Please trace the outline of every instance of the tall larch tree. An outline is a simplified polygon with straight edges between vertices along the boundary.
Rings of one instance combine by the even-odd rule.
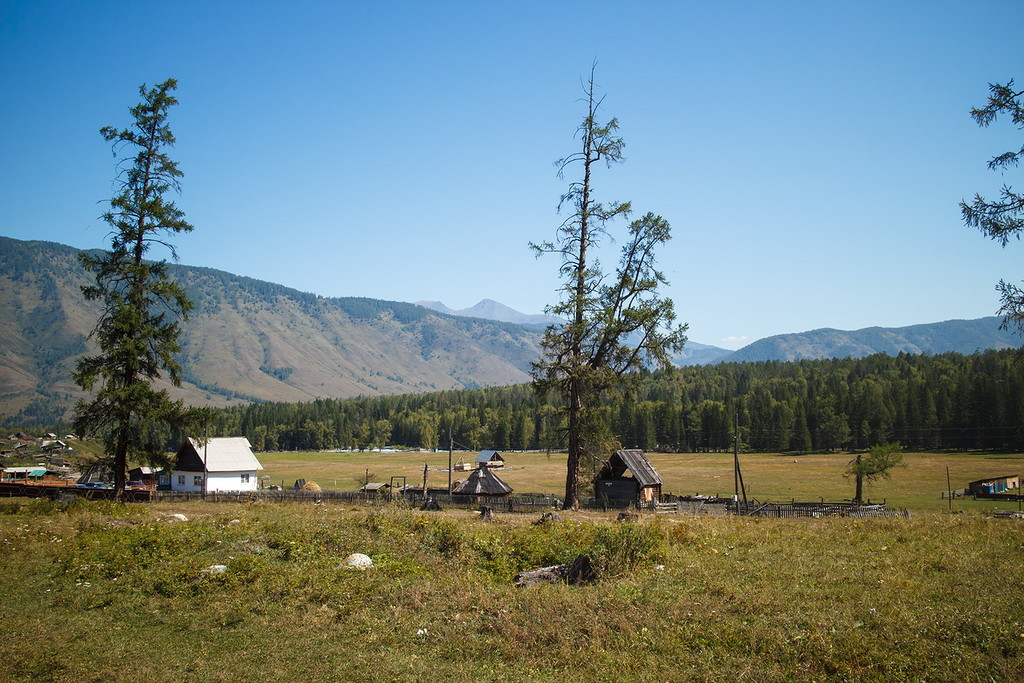
[[[171,94],[177,81],[170,79],[151,88],[140,86],[141,102],[129,110],[134,121],[130,128],[103,127],[100,132],[120,157],[118,177],[119,189],[102,218],[111,228],[111,249],[97,256],[82,253],[82,264],[95,275],[95,284],[81,288],[86,299],[102,302],[102,313],[92,333],[100,352],[80,359],[73,373],[74,381],[86,391],[97,389],[93,399],[77,404],[75,425],[80,434],[102,434],[113,471],[116,497],[123,495],[129,459],[157,464],[165,459],[167,436],[195,429],[209,417],[205,410],[186,407],[152,384],[164,374],[177,387],[181,382],[181,368],[173,356],[179,351],[180,320],[186,320],[192,305],[183,288],[168,277],[166,261],[146,261],[147,252],[155,244],[170,248],[172,257],[177,258],[175,250],[166,240],[169,235],[193,230],[175,204],[164,197],[170,192],[180,193],[181,171],[164,151],[176,141],[167,123],[168,110],[178,102]]]
[[[602,398],[609,390],[620,388],[631,373],[651,365],[670,366],[669,352],[683,348],[686,325],[672,327],[675,317],[672,301],[658,295],[658,287],[667,281],[657,268],[656,249],[670,238],[670,223],[651,212],[630,224],[615,273],[603,272],[594,254],[611,221],[631,214],[629,202],[604,204],[593,199],[593,176],[602,163],[608,167],[621,161],[625,143],[617,134],[617,119],[601,125],[596,117],[602,102],[595,95],[594,68],[583,88],[587,112],[577,131],[580,150],[556,162],[560,179],[570,170],[580,170],[579,179],[571,182],[558,207],[572,211],[558,229],[556,241],[530,245],[537,255],[556,254],[561,258],[561,302],[548,308],[548,313],[565,318],[566,322],[548,327],[542,341],[543,354],[532,368],[535,389],[543,394],[553,391],[560,395],[566,419],[568,447],[564,508],[579,508],[579,468],[584,457],[603,458],[616,442],[605,427],[607,420],[601,409]]]
[[[960,206],[963,218],[967,225],[979,229],[982,233],[1005,247],[1012,237],[1019,240],[1024,229],[1024,196],[1013,191],[1009,185],[1004,184],[997,199],[991,201],[977,193],[972,202],[961,201]],[[989,84],[990,95],[984,107],[971,109],[970,115],[980,127],[987,127],[1001,115],[1007,115],[1018,130],[1024,131],[1024,105],[1021,100],[1024,90],[1017,90],[1012,79],[1005,84]],[[1004,317],[1003,327],[1015,326],[1019,331],[1024,332],[1024,291],[1017,285],[1001,280],[997,286],[1001,296],[1001,313]],[[1011,150],[998,155],[988,161],[989,170],[999,170],[1019,166],[1024,150],[1023,146],[1018,150]]]

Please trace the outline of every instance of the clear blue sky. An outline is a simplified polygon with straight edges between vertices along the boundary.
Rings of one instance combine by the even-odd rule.
[[[1003,182],[1024,187],[1024,172],[990,173],[987,159],[1021,144],[1021,134],[1006,121],[982,130],[968,117],[970,107],[985,102],[988,82],[1024,81],[1024,1],[941,2],[468,2],[67,2],[4,0],[0,13],[0,234],[88,248],[108,247],[107,226],[98,219],[112,193],[116,161],[97,131],[102,125],[127,126],[139,85],[176,77],[181,104],[170,113],[185,190],[177,200],[196,230],[175,240],[183,263],[217,268],[328,296],[361,296],[402,301],[437,300],[458,309],[488,297],[530,314],[555,301],[558,263],[551,257],[535,260],[526,244],[555,237],[557,201],[566,184],[556,177],[553,161],[576,150],[574,131],[583,115],[580,82],[595,59],[605,118],[618,117],[626,144],[626,163],[599,174],[594,185],[602,201],[631,200],[638,213],[653,211],[671,221],[674,238],[660,256],[676,306],[694,341],[732,348],[765,336],[824,327],[896,326],[991,315],[999,308],[995,282],[1022,278],[1018,244],[1003,249],[962,224],[957,202],[978,192],[994,197]],[[614,246],[602,261],[614,266]]]

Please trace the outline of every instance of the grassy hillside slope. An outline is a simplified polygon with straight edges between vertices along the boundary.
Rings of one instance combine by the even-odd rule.
[[[529,363],[538,356],[538,333],[512,324],[453,317],[404,303],[352,298],[327,299],[281,286],[210,269],[171,265],[171,276],[183,283],[196,305],[182,339],[185,386],[171,393],[193,404],[224,406],[251,400],[302,401],[322,397],[345,397],[467,388],[527,382]],[[88,335],[99,315],[98,305],[83,300],[79,288],[90,280],[77,261],[76,249],[52,243],[21,241],[0,237],[0,307],[6,323],[0,330],[0,411],[10,422],[59,421],[80,394],[68,376],[77,358],[89,349]]]

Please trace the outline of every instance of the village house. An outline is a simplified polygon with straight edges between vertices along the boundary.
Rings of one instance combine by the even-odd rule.
[[[641,450],[637,449],[617,450],[608,460],[594,480],[595,498],[632,503],[644,503],[659,502],[663,480]],[[633,476],[626,476],[627,470]]]
[[[258,471],[263,469],[253,452],[246,437],[231,437],[211,438],[204,441],[189,437],[180,447],[171,468],[169,485],[171,490],[189,492],[222,492],[255,491],[258,487]]]

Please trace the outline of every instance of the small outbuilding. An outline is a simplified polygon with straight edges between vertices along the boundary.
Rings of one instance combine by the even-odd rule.
[[[503,468],[505,463],[503,457],[499,452],[492,450],[483,450],[475,460],[477,467],[485,467],[497,469]]]
[[[1020,475],[1004,475],[970,482],[967,487],[968,493],[976,495],[983,495],[998,494],[1013,490],[1018,490],[1020,487]]]
[[[663,481],[641,449],[625,449],[616,451],[608,460],[595,478],[594,483],[596,498],[633,503],[644,503],[659,502]]]
[[[0,478],[11,481],[19,481],[23,482],[30,481],[39,481],[46,474],[47,470],[45,467],[35,466],[15,466],[3,468],[0,474]]]
[[[514,490],[503,481],[488,467],[482,466],[475,470],[461,483],[453,491],[453,495],[461,495],[484,496],[496,498],[509,497]]]
[[[171,490],[194,492],[235,492],[256,491],[258,484],[257,471],[264,469],[254,454],[246,437],[231,437],[211,438],[204,441],[189,437],[177,451],[171,471],[170,484]]]
[[[151,466],[140,466],[128,470],[128,479],[131,481],[140,481],[152,488],[156,488],[161,485],[165,486],[169,485],[169,475],[160,468]]]

